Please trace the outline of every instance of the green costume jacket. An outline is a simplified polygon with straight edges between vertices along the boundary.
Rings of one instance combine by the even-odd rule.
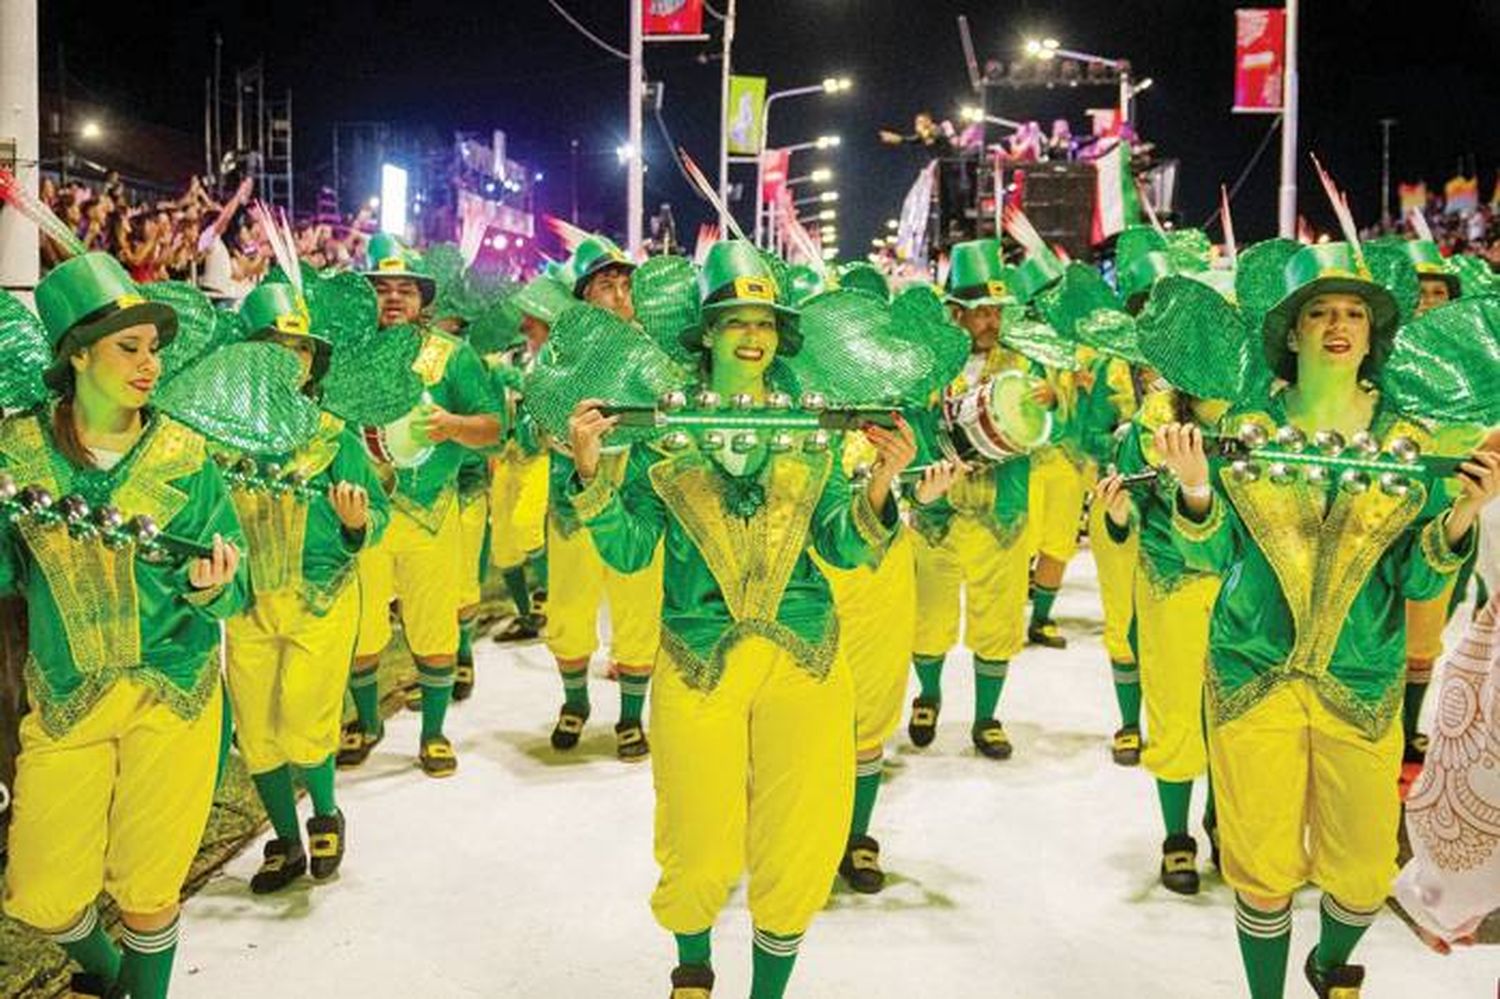
[[[488,371],[476,352],[464,341],[432,328],[422,331],[423,343],[412,369],[420,375],[432,402],[457,415],[491,415],[502,418],[503,407],[493,390]],[[437,444],[428,460],[414,468],[396,469],[393,505],[413,518],[430,532],[436,532],[457,496],[460,467],[474,450],[452,440]]]
[[[1275,485],[1264,477],[1253,483],[1236,481],[1221,466],[1214,477],[1215,491],[1207,517],[1199,523],[1188,517],[1178,498],[1171,516],[1176,542],[1188,568],[1220,574],[1224,581],[1211,621],[1208,696],[1217,721],[1238,718],[1281,684],[1301,677],[1311,683],[1329,709],[1373,740],[1382,736],[1402,701],[1405,657],[1405,600],[1429,599],[1441,593],[1472,547],[1472,532],[1462,551],[1450,550],[1444,537],[1442,516],[1449,503],[1442,490],[1416,485],[1403,497],[1389,496],[1376,487],[1356,496],[1330,485]],[[1379,404],[1370,431],[1384,444],[1402,434],[1425,446],[1430,440],[1420,427]],[[1271,431],[1289,421],[1279,392],[1252,410],[1230,414],[1224,426],[1237,427],[1248,417]]]
[[[18,593],[27,599],[30,645],[26,674],[30,700],[49,736],[64,735],[118,681],[126,678],[151,690],[182,719],[196,719],[218,682],[219,621],[239,611],[247,599],[247,567],[244,561],[231,584],[200,591],[190,586],[186,565],[154,564],[137,557],[135,545],[112,549],[96,537],[71,539],[66,526],[0,522],[0,594]],[[131,451],[110,470],[76,468],[58,449],[51,436],[51,410],[46,408],[0,421],[0,465],[19,485],[38,484],[57,497],[78,493],[94,508],[113,504],[125,518],[148,514],[166,534],[208,544],[216,533],[245,551],[246,545],[227,490],[201,436],[163,414],[148,411],[146,429]]]
[[[965,516],[980,521],[1003,548],[1015,543],[1026,530],[1029,502],[1030,458],[1020,456],[990,466],[982,474],[960,478],[945,496],[928,505],[912,504],[912,526],[933,546],[945,539],[954,516]],[[925,464],[942,459],[944,455],[939,443],[941,415],[938,407],[906,413],[919,443],[916,464]],[[981,374],[981,379],[1005,370],[1039,371],[1031,361],[1003,346],[996,346],[990,351]],[[960,375],[949,390],[961,394],[969,388],[967,377]]]
[[[838,444],[820,453],[792,452],[754,455],[744,475],[732,476],[697,448],[670,453],[640,444],[632,448],[621,486],[601,470],[586,487],[573,477],[573,505],[604,561],[622,574],[637,571],[648,565],[659,542],[665,536],[662,648],[690,687],[711,692],[721,679],[727,653],[744,637],[761,636],[785,648],[805,671],[820,678],[827,675],[837,651],[838,625],[828,584],[808,555],[810,546],[829,564],[846,569],[868,564],[893,539],[898,515],[893,501],[878,515],[862,490],[851,495]]]
[[[291,589],[300,593],[307,608],[315,615],[323,616],[354,577],[357,553],[379,541],[390,518],[390,504],[362,441],[339,419],[324,412],[315,438],[291,455],[260,456],[260,465],[279,464],[282,478],[299,475],[306,487],[274,491],[262,485],[251,487],[231,482],[231,498],[248,542],[247,558],[252,596]],[[369,497],[368,524],[362,532],[345,531],[327,496],[331,486],[342,481],[364,488]]]

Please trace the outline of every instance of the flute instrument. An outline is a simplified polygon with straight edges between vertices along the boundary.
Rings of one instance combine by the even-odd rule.
[[[142,560],[156,564],[180,563],[192,559],[212,557],[213,546],[163,533],[152,517],[143,514],[126,519],[118,509],[109,505],[92,508],[82,496],[73,493],[56,500],[47,488],[36,485],[19,486],[11,476],[0,471],[0,516],[12,523],[27,523],[68,532],[69,537],[80,542],[96,538],[108,547],[119,549],[134,546]]]

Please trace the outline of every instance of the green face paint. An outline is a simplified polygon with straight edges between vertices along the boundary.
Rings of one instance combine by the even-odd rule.
[[[765,375],[774,360],[779,343],[779,335],[775,313],[770,307],[742,306],[724,310],[705,331],[705,338],[711,352],[710,380],[713,390],[726,397],[744,392],[760,400],[765,394]]]

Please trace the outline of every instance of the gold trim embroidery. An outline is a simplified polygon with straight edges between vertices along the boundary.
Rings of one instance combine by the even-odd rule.
[[[450,483],[439,494],[430,507],[424,506],[399,491],[391,497],[391,506],[409,517],[430,534],[438,533],[452,506],[457,500],[456,486]]]
[[[430,387],[439,383],[443,378],[449,358],[459,345],[434,331],[427,331],[417,357],[412,365],[411,370],[420,376],[425,386]]]
[[[1171,510],[1172,528],[1190,542],[1201,543],[1208,541],[1221,529],[1225,518],[1224,501],[1216,496],[1212,498],[1207,517],[1201,522],[1190,519],[1182,512],[1177,495],[1174,489],[1169,499]]]
[[[572,499],[573,509],[580,523],[585,524],[602,514],[616,494],[615,486],[600,469],[596,469],[595,477]]]
[[[661,652],[677,671],[686,686],[702,693],[712,693],[722,679],[728,654],[741,640],[752,637],[761,637],[778,645],[788,652],[800,668],[819,681],[827,678],[837,654],[839,631],[837,615],[828,614],[823,633],[815,643],[809,643],[783,624],[773,620],[754,619],[736,622],[724,631],[706,656],[700,656],[669,628],[663,627],[661,633]]]
[[[1467,559],[1472,547],[1472,541],[1463,552],[1456,551],[1449,546],[1446,539],[1446,526],[1447,514],[1430,521],[1422,530],[1419,537],[1421,553],[1436,572],[1447,574],[1457,572]]]

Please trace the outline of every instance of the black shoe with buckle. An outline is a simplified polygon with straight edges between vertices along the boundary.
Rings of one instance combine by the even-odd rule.
[[[1160,871],[1160,882],[1169,890],[1181,895],[1196,895],[1200,889],[1200,880],[1196,865],[1196,841],[1189,834],[1175,834],[1167,837],[1163,844]]]
[[[616,724],[615,729],[618,758],[625,762],[640,762],[650,755],[650,746],[640,720],[629,720]]]
[[[444,778],[452,776],[456,771],[458,766],[456,756],[449,739],[440,735],[420,740],[418,760],[422,770],[427,776],[435,778]]]
[[[1027,640],[1029,644],[1057,650],[1066,649],[1068,644],[1055,623],[1049,620],[1030,625],[1027,634]]]
[[[715,979],[714,973],[708,965],[694,964],[677,965],[671,974],[672,991],[668,999],[711,999],[711,994]]]
[[[1002,723],[994,719],[987,719],[975,723],[971,730],[972,741],[979,753],[990,759],[1005,760],[1012,756],[1013,748],[1003,728]]]
[[[1141,732],[1138,726],[1125,726],[1114,733],[1111,750],[1113,762],[1121,766],[1133,767],[1140,763],[1142,746]]]
[[[1364,966],[1343,964],[1324,969],[1317,964],[1315,947],[1308,955],[1304,969],[1306,977],[1319,999],[1360,999],[1361,989],[1365,973]]]
[[[273,839],[265,845],[263,863],[249,883],[253,894],[269,894],[283,889],[307,871],[307,857],[299,840]]]
[[[879,864],[879,843],[868,835],[857,835],[849,839],[844,856],[838,868],[839,874],[854,891],[864,894],[876,894],[884,887],[885,875]]]
[[[1422,733],[1417,733],[1405,742],[1403,753],[1403,764],[1414,764],[1419,767],[1424,764],[1430,742],[1429,737]]]
[[[912,701],[908,732],[909,738],[914,745],[920,748],[930,745],[934,740],[941,704],[940,700],[917,697]]]
[[[332,816],[311,816],[306,824],[308,836],[309,872],[314,881],[326,880],[337,872],[343,859],[345,848],[345,821],[342,812],[336,809]]]
[[[539,637],[546,622],[545,615],[535,612],[519,615],[511,619],[504,627],[493,634],[493,641],[499,644],[505,644],[535,640]]]
[[[452,695],[453,701],[465,701],[472,695],[475,682],[475,669],[472,663],[459,663],[455,667]]]
[[[124,994],[118,984],[112,987],[100,976],[88,973],[76,973],[71,975],[68,993],[69,999],[113,999]]]
[[[558,720],[552,732],[550,741],[553,748],[560,751],[572,750],[579,742],[583,728],[590,714],[590,708],[579,709],[565,703],[560,710]]]
[[[342,732],[340,744],[336,757],[336,768],[341,769],[349,769],[362,765],[377,745],[384,739],[384,725],[373,735],[366,732],[357,720],[345,726]]]

